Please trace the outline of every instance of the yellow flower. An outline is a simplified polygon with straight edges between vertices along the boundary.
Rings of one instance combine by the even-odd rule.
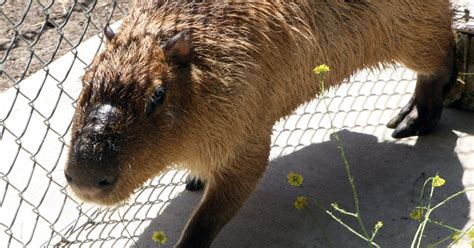
[[[375,230],[378,230],[383,227],[383,222],[382,221],[378,221],[375,226]]]
[[[297,187],[300,187],[302,185],[303,179],[302,175],[299,174],[294,172],[290,172],[287,176],[288,181],[290,185]]]
[[[165,244],[167,240],[167,238],[164,232],[162,231],[155,231],[152,236],[152,240],[157,243],[161,244]]]
[[[433,179],[432,184],[433,187],[440,187],[444,185],[446,181],[442,178],[438,176],[440,175],[436,175]]]
[[[319,75],[320,74],[324,74],[328,72],[330,72],[330,67],[324,64],[320,65],[314,68],[313,71],[314,73]]]
[[[296,202],[295,200],[294,206],[297,210],[301,210],[305,208],[307,205],[307,198],[303,196],[299,196],[298,198],[297,196]]]
[[[420,220],[422,218],[423,212],[422,210],[417,208],[417,209],[412,210],[410,213],[410,218],[414,220]]]
[[[451,237],[451,238],[455,244],[456,243],[462,238],[462,233],[458,232],[455,232]]]
[[[474,241],[474,228],[471,228],[466,234],[470,239]]]

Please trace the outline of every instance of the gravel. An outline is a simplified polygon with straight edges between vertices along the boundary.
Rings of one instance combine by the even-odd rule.
[[[123,0],[37,0],[28,1],[8,0],[0,0],[0,92],[4,91],[32,73],[37,71],[77,46],[83,41],[101,31],[108,22],[114,22],[120,19],[129,11],[129,1]]]

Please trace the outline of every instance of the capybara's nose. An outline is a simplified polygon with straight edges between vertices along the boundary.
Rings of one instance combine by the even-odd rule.
[[[112,188],[115,184],[118,177],[114,175],[89,175],[85,176],[80,174],[75,175],[74,173],[68,172],[66,169],[65,176],[67,181],[71,186],[76,188],[81,191],[91,191],[98,192]]]

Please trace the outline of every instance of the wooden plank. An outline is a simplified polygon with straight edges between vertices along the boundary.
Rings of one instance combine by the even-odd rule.
[[[454,26],[455,30],[462,32],[473,34],[474,34],[474,1],[470,0],[453,0],[454,10],[455,8]]]
[[[451,88],[446,98],[445,105],[467,110],[474,111],[474,0],[453,0],[452,2],[455,10],[454,23],[454,28],[457,34],[457,45],[458,77],[456,84]]]

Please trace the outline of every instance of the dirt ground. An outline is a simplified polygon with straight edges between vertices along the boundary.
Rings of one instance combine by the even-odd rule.
[[[36,0],[32,1],[16,0],[0,0],[0,92],[4,91],[22,79],[37,71],[75,47],[88,38],[101,31],[107,22],[114,22],[122,18],[128,11],[130,1],[124,0]]]

